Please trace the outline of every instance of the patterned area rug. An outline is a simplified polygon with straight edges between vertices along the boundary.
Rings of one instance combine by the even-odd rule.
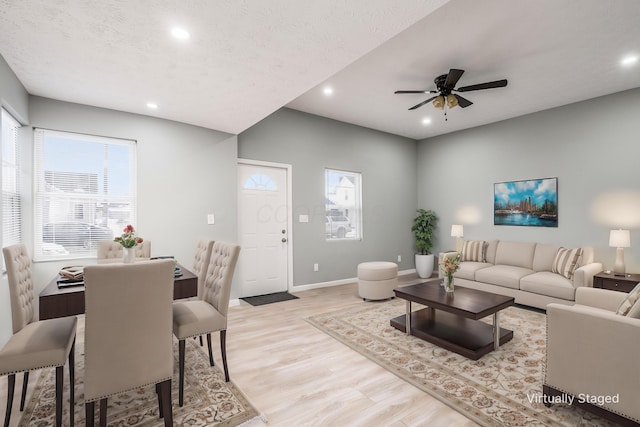
[[[223,374],[218,366],[210,367],[206,345],[200,348],[198,340],[186,340],[184,407],[178,407],[178,346],[176,340],[174,357],[176,361],[172,385],[172,393],[174,424],[178,426],[236,426],[260,416],[258,412],[232,382],[226,383]],[[131,392],[119,394],[108,399],[107,422],[109,426],[164,426],[163,420],[158,417],[157,397],[154,385]],[[31,399],[25,409],[19,426],[50,426],[55,424],[55,369],[51,368],[43,371],[39,378]],[[85,411],[83,390],[84,368],[84,316],[79,318],[76,347],[75,414],[75,425],[85,425]],[[68,378],[68,366],[65,366],[65,381],[63,425],[69,425]],[[95,421],[97,426],[99,418],[99,402],[96,402]],[[20,412],[14,411],[13,416],[17,416]]]
[[[484,356],[479,361],[474,361],[412,336],[408,336],[389,325],[389,320],[405,313],[405,302],[398,299],[380,303],[366,303],[358,307],[312,316],[306,321],[408,382],[428,393],[482,426],[614,426],[609,422],[582,410],[558,404],[548,408],[541,403],[544,362],[546,343],[546,314],[511,306],[501,312],[500,322],[501,326],[514,331],[514,338],[499,349]],[[491,315],[486,322],[491,323]]]

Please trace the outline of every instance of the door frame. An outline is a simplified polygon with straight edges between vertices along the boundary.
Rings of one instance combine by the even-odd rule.
[[[285,170],[287,177],[286,191],[287,215],[287,269],[287,291],[290,292],[293,290],[293,227],[292,190],[292,164],[287,164],[240,158],[239,158],[237,160],[237,165],[260,166],[281,169]],[[236,189],[238,198],[240,197],[239,186]],[[238,241],[241,241],[240,233],[237,234]],[[239,209],[239,205],[237,205],[235,209]],[[239,232],[240,227],[238,227]]]

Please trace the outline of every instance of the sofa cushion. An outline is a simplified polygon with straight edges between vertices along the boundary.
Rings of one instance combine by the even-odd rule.
[[[495,266],[484,268],[476,271],[475,276],[476,281],[507,287],[515,289],[519,289],[520,279],[523,277],[533,273],[533,270],[516,266],[504,265],[495,265]]]
[[[571,281],[561,275],[547,271],[540,271],[524,277],[520,281],[520,289],[524,291],[530,292],[562,299],[572,301],[575,299],[575,289]]]
[[[567,249],[560,247],[558,250],[551,269],[552,272],[561,274],[568,279],[571,280],[580,258],[582,255],[582,248]]]
[[[640,283],[638,283],[629,293],[625,300],[621,303],[616,312],[616,314],[626,316],[637,301],[640,300]]]
[[[533,263],[533,271],[552,271],[552,266],[558,251],[560,247],[557,245],[541,244],[537,244],[535,249]]]
[[[536,243],[501,241],[497,245],[495,261],[493,264],[520,267],[531,270],[532,269],[534,254]]]
[[[463,243],[461,261],[466,262],[466,261],[475,262],[485,262],[485,254],[486,242],[484,241],[465,240]]]
[[[495,264],[495,260],[497,247],[499,242],[499,240],[495,240],[493,241],[489,241],[485,251],[485,259],[487,263]]]
[[[493,264],[480,262],[461,262],[458,271],[454,275],[454,277],[466,279],[471,280],[475,280],[475,274],[478,270],[489,267],[493,266]]]

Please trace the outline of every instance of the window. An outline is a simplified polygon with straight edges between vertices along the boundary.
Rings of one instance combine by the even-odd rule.
[[[21,205],[20,182],[20,168],[19,145],[17,141],[17,137],[18,129],[22,126],[8,113],[2,108],[0,128],[2,132],[1,141],[2,149],[1,153],[2,169],[2,220],[1,241],[3,247],[21,242]],[[2,258],[2,266],[4,272],[4,258]]]
[[[112,240],[126,225],[136,223],[136,141],[100,137],[39,129],[34,132],[34,155],[35,159],[34,174],[35,187],[34,238],[34,259],[39,260],[92,257],[96,255],[97,242],[101,240]]]
[[[357,240],[361,239],[362,235],[361,194],[361,173],[325,169],[325,208],[326,212],[325,223],[325,232],[327,240],[343,239]]]

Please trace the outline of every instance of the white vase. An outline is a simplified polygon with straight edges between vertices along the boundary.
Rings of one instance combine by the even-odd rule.
[[[416,270],[420,278],[429,278],[433,273],[435,256],[432,254],[427,255],[415,254],[415,260]]]
[[[126,263],[133,263],[135,260],[135,247],[129,248],[124,247],[123,250],[123,262]]]

